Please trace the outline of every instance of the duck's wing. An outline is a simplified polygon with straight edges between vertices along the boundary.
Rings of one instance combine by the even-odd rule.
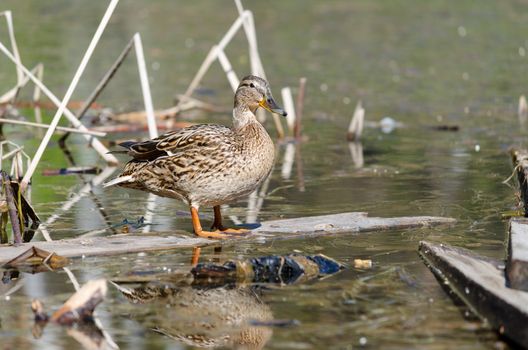
[[[232,134],[232,130],[225,126],[212,124],[199,124],[176,131],[172,131],[153,139],[141,142],[135,142],[129,141],[118,144],[128,150],[128,154],[136,160],[145,161],[149,161],[154,160],[160,157],[172,155],[194,148],[206,148],[227,142]]]

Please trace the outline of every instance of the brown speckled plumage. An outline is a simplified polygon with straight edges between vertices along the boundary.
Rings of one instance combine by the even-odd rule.
[[[107,184],[137,189],[154,193],[160,196],[180,199],[196,210],[201,206],[216,206],[233,201],[249,194],[267,177],[273,166],[275,150],[274,144],[265,129],[256,119],[254,113],[259,106],[276,113],[286,114],[274,103],[267,81],[254,76],[248,76],[242,80],[236,92],[233,114],[233,127],[229,128],[225,126],[213,124],[202,124],[167,133],[154,139],[142,142],[126,142],[120,145],[126,148],[133,159],[127,163],[122,174]]]

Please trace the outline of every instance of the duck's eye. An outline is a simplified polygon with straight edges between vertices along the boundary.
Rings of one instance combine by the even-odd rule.
[[[250,87],[253,88],[255,88],[255,85],[252,83],[250,83]]]

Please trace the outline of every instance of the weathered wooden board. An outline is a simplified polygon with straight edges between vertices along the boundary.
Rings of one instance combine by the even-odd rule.
[[[293,235],[321,235],[329,233],[353,233],[394,229],[402,229],[420,227],[428,227],[443,224],[453,224],[457,222],[454,218],[434,217],[429,216],[411,217],[384,218],[376,217],[368,217],[368,213],[364,212],[350,212],[337,214],[279,220],[263,222],[260,227],[252,232],[256,234],[274,234],[271,236],[277,236],[276,234],[281,233],[285,236],[290,237]]]
[[[292,239],[307,236],[319,236],[338,233],[353,233],[394,229],[425,227],[444,224],[453,224],[457,221],[451,218],[433,217],[370,218],[366,213],[354,212],[330,215],[270,221],[261,223],[261,226],[243,238],[237,238],[221,241],[222,244],[229,244],[239,239],[260,241],[271,239]],[[31,242],[17,247],[11,246],[0,247],[0,263],[4,263],[17,256],[32,246],[66,257],[74,257],[104,255],[110,255],[146,251],[165,250],[190,247],[201,245],[219,244],[219,240],[210,240],[196,237],[191,234],[187,235],[153,235],[130,234],[102,237],[68,239],[49,242]]]
[[[506,267],[506,272],[509,286],[512,288],[528,291],[528,219],[515,218],[510,220],[510,224],[508,244],[508,257]]]
[[[419,249],[420,254],[433,273],[440,279],[446,283],[448,287],[478,315],[500,333],[526,349],[528,346],[528,293],[507,287],[504,270],[504,262],[480,256],[465,249],[451,247],[447,245],[424,242],[420,242]]]

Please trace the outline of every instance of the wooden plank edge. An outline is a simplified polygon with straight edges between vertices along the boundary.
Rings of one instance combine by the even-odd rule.
[[[524,225],[528,231],[528,220],[525,218],[512,218],[509,222],[507,252],[506,274],[508,287],[521,290],[528,291],[528,252],[523,244],[523,238],[528,238],[528,234],[522,232]],[[516,241],[517,245],[514,252],[513,241]],[[519,260],[519,255],[527,257]]]
[[[523,347],[528,349],[528,307],[525,311],[519,309],[507,301],[499,297],[484,286],[465,276],[461,270],[439,254],[438,251],[445,251],[488,264],[490,269],[494,269],[504,280],[504,288],[507,289],[504,273],[499,270],[503,265],[502,261],[492,259],[478,255],[468,250],[447,245],[420,241],[418,250],[421,257],[432,272],[456,294],[457,299],[463,301],[472,312],[493,328],[498,334]]]

